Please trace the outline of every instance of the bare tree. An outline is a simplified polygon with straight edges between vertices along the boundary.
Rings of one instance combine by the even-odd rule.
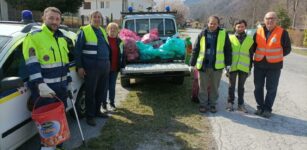
[[[176,19],[177,23],[182,25],[186,22],[185,21],[189,15],[189,7],[185,6],[183,2],[180,0],[173,0],[171,1],[161,1],[157,2],[156,6],[155,7],[156,10],[161,11],[165,11],[165,7],[168,6],[171,8],[171,11],[177,11],[177,14],[175,14]]]
[[[293,15],[292,28],[295,28],[296,24],[296,17],[297,9],[299,1],[300,0],[294,0],[293,7]]]

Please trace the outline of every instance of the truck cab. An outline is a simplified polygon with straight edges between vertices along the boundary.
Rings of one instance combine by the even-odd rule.
[[[185,62],[185,57],[180,58],[176,58],[169,60],[157,60],[145,62],[126,62],[125,67],[121,69],[121,85],[124,87],[128,87],[130,84],[130,78],[166,77],[170,77],[175,84],[183,84],[185,76],[190,76],[189,70],[189,66]],[[164,42],[170,37],[179,37],[175,16],[169,13],[163,12],[131,13],[124,13],[123,22],[122,27],[130,30],[135,32],[141,37],[146,34],[152,29],[157,28],[159,35],[160,39]]]

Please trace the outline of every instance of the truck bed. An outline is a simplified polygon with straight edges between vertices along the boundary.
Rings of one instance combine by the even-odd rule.
[[[148,74],[155,74],[169,72],[189,72],[189,67],[187,64],[181,63],[157,63],[153,64],[128,64],[124,67],[126,68],[122,68],[121,73],[124,74],[135,74],[139,73]]]

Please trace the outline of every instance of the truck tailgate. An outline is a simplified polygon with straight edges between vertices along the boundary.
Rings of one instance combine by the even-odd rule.
[[[189,71],[189,67],[187,64],[181,63],[157,63],[153,64],[129,64],[124,67],[126,68],[122,68],[121,72],[122,74],[139,73],[145,73],[151,74],[169,72],[187,72]]]

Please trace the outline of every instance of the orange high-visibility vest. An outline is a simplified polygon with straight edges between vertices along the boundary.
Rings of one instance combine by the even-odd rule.
[[[281,43],[281,38],[283,31],[283,30],[281,27],[277,26],[273,30],[271,34],[266,41],[266,38],[264,28],[260,28],[257,30],[256,37],[257,48],[255,52],[254,61],[261,61],[265,56],[269,63],[277,63],[283,61],[283,49]]]

